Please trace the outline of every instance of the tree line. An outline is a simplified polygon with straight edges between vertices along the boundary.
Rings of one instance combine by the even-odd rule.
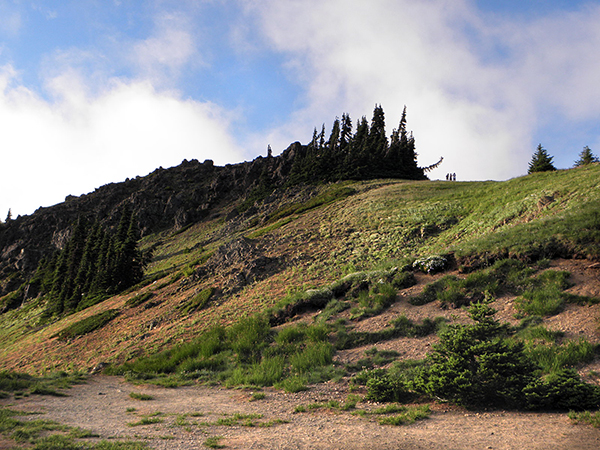
[[[138,248],[140,235],[136,217],[128,204],[121,208],[118,226],[114,232],[105,229],[98,220],[91,224],[83,217],[79,218],[73,228],[72,235],[62,250],[55,252],[51,257],[42,259],[31,282],[46,298],[45,319],[83,309],[136,284],[143,279],[144,258]]]
[[[315,127],[312,139],[304,151],[295,156],[287,183],[289,185],[301,183],[330,182],[342,180],[361,180],[381,178],[426,179],[423,169],[418,167],[413,134],[406,131],[406,106],[403,111],[398,128],[393,130],[389,139],[386,133],[385,114],[381,105],[376,105],[373,112],[373,117],[370,123],[364,116],[356,124],[356,131],[353,131],[353,123],[348,113],[342,114],[341,119],[336,118],[327,140],[324,124],[319,133]]]
[[[553,158],[540,143],[533,155],[528,167],[528,174],[536,172],[554,171],[557,170],[553,163]],[[600,162],[599,158],[594,155],[589,147],[585,146],[579,156],[578,160],[574,162],[574,167],[578,167]]]

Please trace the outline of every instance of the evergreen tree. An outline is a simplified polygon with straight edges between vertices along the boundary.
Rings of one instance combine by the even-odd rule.
[[[339,150],[340,128],[340,121],[337,116],[333,124],[331,133],[328,141],[327,146],[330,151],[334,153]]]
[[[95,303],[106,295],[116,293],[139,282],[143,278],[144,259],[137,246],[140,236],[137,220],[128,204],[122,208],[119,224],[114,235],[106,232],[97,221],[90,229],[82,217],[73,228],[73,233],[64,248],[51,259],[42,259],[33,280],[40,286],[40,292],[46,295],[47,306],[43,317],[48,318],[77,310]],[[90,303],[91,299],[97,299]]]
[[[80,267],[86,243],[87,233],[87,222],[84,218],[80,217],[77,222],[72,236],[70,240],[70,246],[68,254],[68,271],[62,288],[61,295],[65,302],[65,309],[69,311],[73,311],[77,309],[78,304],[81,299],[81,287],[76,284],[76,280]]]
[[[143,275],[142,259],[137,247],[137,243],[139,239],[139,231],[135,215],[127,203],[123,208],[121,214],[121,218],[113,246],[114,259],[110,264],[111,279],[110,292],[118,292],[139,282]]]
[[[555,171],[556,169],[554,166],[552,161],[553,159],[542,146],[543,145],[539,144],[535,153],[533,154],[532,159],[529,164],[528,173],[529,174],[536,172]]]
[[[600,161],[592,152],[590,148],[586,145],[580,154],[579,153],[579,158],[575,163],[575,167],[597,163]]]
[[[316,149],[318,145],[318,135],[316,127],[315,127],[313,132],[313,136],[311,141],[309,145],[312,149]]]
[[[352,137],[352,128],[353,128],[351,119],[348,113],[342,114],[340,134],[340,146],[339,144],[340,151],[344,156],[347,152],[348,148],[351,143]]]
[[[325,146],[325,124],[322,124],[322,129],[318,136],[318,145],[319,153]]]
[[[367,119],[363,116],[361,120],[357,122],[356,132],[350,146],[350,150],[345,158],[343,172],[343,178],[359,180],[365,178],[367,174],[370,156],[368,148],[369,130],[369,125]]]
[[[434,346],[433,352],[428,356],[429,366],[416,377],[415,383],[418,389],[433,396],[446,399],[467,406],[488,406],[519,407],[524,405],[523,391],[535,378],[534,374],[537,368],[527,357],[522,342],[514,343],[507,339],[508,327],[492,318],[496,311],[483,302],[472,305],[469,309],[470,316],[476,323],[472,325],[450,325],[447,330],[440,334],[440,342]]]
[[[388,151],[388,141],[385,128],[385,115],[381,105],[376,105],[373,112],[373,117],[370,126],[367,147],[368,147],[369,161],[369,169],[367,174],[369,178],[374,178],[385,175],[387,168],[385,157]]]

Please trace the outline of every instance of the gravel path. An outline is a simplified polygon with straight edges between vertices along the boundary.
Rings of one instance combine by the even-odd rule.
[[[86,384],[74,386],[65,397],[33,396],[17,400],[1,400],[2,405],[22,410],[44,412],[31,417],[50,419],[66,425],[76,426],[96,432],[103,439],[112,438],[145,440],[153,449],[206,449],[204,443],[208,437],[222,436],[218,443],[229,449],[380,449],[384,450],[491,449],[596,450],[600,448],[600,430],[584,425],[573,425],[565,414],[516,413],[499,411],[475,413],[444,405],[434,405],[430,419],[404,426],[381,426],[372,416],[362,417],[343,411],[320,408],[301,413],[293,412],[297,406],[337,399],[342,402],[348,394],[339,384],[328,383],[298,394],[287,394],[273,390],[264,390],[265,399],[250,401],[251,392],[210,387],[184,387],[175,389],[131,385],[116,377],[92,376]],[[232,426],[214,424],[220,419],[232,419],[236,413],[245,415],[262,414],[261,418],[250,419],[254,426],[246,426],[243,418]],[[132,392],[148,394],[154,399],[146,401],[134,400],[128,395]],[[144,418],[161,423],[130,426]],[[380,405],[358,403],[358,409],[372,409]]]

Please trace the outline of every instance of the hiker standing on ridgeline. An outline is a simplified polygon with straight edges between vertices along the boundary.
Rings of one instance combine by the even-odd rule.
[[[446,181],[450,180],[449,179],[449,175],[447,172],[446,177]]]
[[[456,175],[454,172],[452,175],[452,180],[455,181],[456,181]]]

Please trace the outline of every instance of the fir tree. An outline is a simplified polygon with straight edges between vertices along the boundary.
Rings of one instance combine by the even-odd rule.
[[[497,312],[486,303],[476,303],[469,308],[470,315],[475,323],[471,325],[451,325],[440,334],[440,342],[434,345],[433,351],[428,357],[429,366],[416,377],[416,384],[420,390],[434,396],[455,402],[467,406],[488,406],[517,407],[524,405],[522,390],[535,379],[536,365],[527,358],[523,343],[513,343],[507,338],[508,330],[506,324],[501,324],[492,317]]]
[[[332,152],[337,152],[339,148],[340,128],[340,121],[337,117],[333,124],[332,129],[327,145],[328,149]]]
[[[555,171],[556,169],[554,166],[552,161],[553,159],[542,146],[543,145],[539,144],[535,153],[533,154],[532,159],[529,164],[528,173],[529,174],[536,172]]]
[[[388,149],[388,142],[385,127],[385,115],[381,105],[376,105],[373,112],[373,116],[370,127],[367,146],[368,147],[369,163],[368,177],[373,178],[383,176],[387,169],[387,165],[385,159]]]
[[[343,178],[352,179],[362,179],[366,177],[369,163],[369,151],[368,147],[369,131],[369,125],[367,119],[363,116],[361,120],[357,122],[356,132],[350,146],[350,150],[344,161]]]
[[[580,154],[579,153],[579,158],[575,163],[575,167],[576,167],[597,163],[600,161],[592,152],[590,148],[586,145]]]
[[[128,204],[121,209],[121,216],[115,235],[108,234],[97,221],[90,229],[85,219],[80,218],[73,228],[73,233],[64,248],[51,259],[42,260],[34,277],[35,282],[40,286],[40,292],[46,295],[47,306],[43,317],[48,318],[77,310],[95,303],[107,295],[116,293],[139,282],[143,276],[144,260],[137,246],[140,236],[136,218]]]
[[[341,152],[345,155],[351,142],[352,138],[352,122],[348,113],[342,114],[340,134],[340,142],[339,147]]]

